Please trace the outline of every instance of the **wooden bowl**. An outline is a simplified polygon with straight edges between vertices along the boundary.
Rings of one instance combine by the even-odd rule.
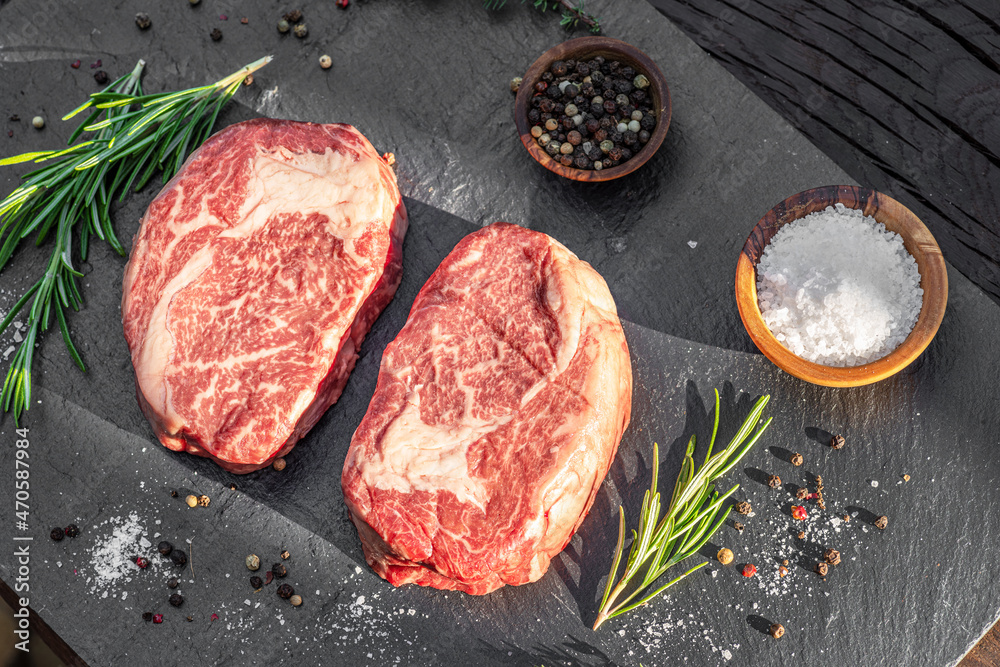
[[[640,167],[658,150],[667,132],[671,116],[671,101],[669,89],[661,72],[654,62],[643,52],[630,44],[606,37],[591,36],[569,40],[546,51],[534,62],[524,75],[515,100],[515,124],[523,144],[534,159],[547,169],[563,177],[577,181],[596,182],[612,180],[633,172]],[[551,157],[530,134],[531,124],[527,117],[535,85],[546,70],[557,60],[590,58],[601,56],[609,60],[616,60],[645,75],[651,81],[647,92],[652,98],[652,108],[656,111],[657,123],[647,143],[630,159],[617,166],[599,171],[566,167]]]
[[[928,229],[910,210],[895,200],[881,193],[854,186],[827,186],[798,193],[772,208],[755,226],[745,244],[738,261],[735,284],[736,298],[741,318],[750,337],[761,352],[780,368],[796,377],[818,385],[837,387],[859,386],[876,382],[892,375],[906,367],[921,354],[936,334],[945,312],[948,289],[947,271],[941,251]],[[902,237],[906,250],[916,259],[924,299],[917,321],[908,337],[890,354],[873,362],[853,367],[832,367],[811,362],[795,355],[779,342],[764,323],[758,304],[756,265],[764,249],[778,230],[787,223],[838,203],[850,208],[859,209]]]

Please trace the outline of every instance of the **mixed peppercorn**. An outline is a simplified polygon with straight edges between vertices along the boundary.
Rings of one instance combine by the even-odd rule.
[[[648,78],[627,64],[597,56],[588,60],[555,61],[535,84],[528,112],[531,134],[539,146],[563,166],[596,171],[617,166],[635,156],[649,141],[656,124]]]

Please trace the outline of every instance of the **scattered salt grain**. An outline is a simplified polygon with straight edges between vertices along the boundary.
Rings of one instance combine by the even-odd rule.
[[[871,480],[871,482],[870,483],[873,488],[877,488],[879,486],[879,482],[876,480]]]
[[[853,366],[871,362],[888,354],[908,336],[919,316],[923,293],[915,260],[905,249],[901,237],[860,211],[837,204],[787,224],[778,231],[762,254],[757,266],[759,303],[764,321],[776,338],[794,354],[810,361],[831,366]]]
[[[698,246],[698,242],[694,241],[688,241],[687,244],[690,248],[694,249]]]

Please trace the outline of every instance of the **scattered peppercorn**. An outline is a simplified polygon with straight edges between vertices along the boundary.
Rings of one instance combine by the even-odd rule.
[[[280,554],[280,558],[287,560],[290,556],[290,555],[289,551],[285,550],[283,550]]]
[[[808,497],[809,493],[807,487],[799,487],[795,493],[796,498],[800,500],[804,500]]]
[[[45,119],[41,116],[35,116],[32,120],[32,125],[37,129],[42,129],[45,125]]]
[[[300,606],[302,603],[302,596],[295,594],[290,597],[289,600],[292,606]]]
[[[271,568],[271,571],[275,577],[280,578],[287,576],[287,568],[283,564],[279,563],[274,563]]]
[[[717,558],[722,565],[727,565],[732,562],[734,558],[734,554],[729,548],[723,548],[718,551]]]
[[[169,556],[172,551],[173,551],[173,547],[171,543],[167,541],[161,541],[158,545],[158,551],[161,555],[165,556]]]
[[[775,623],[770,626],[769,632],[772,637],[776,639],[780,639],[785,633],[785,628],[781,624]]]
[[[141,569],[147,568],[149,564],[149,560],[142,556],[137,556],[135,560],[136,565]]]
[[[278,21],[277,26],[278,31],[283,34],[288,33],[290,29],[290,23],[286,19],[282,19]]]
[[[797,467],[803,465],[804,461],[804,457],[799,453],[794,453],[791,457],[790,461],[792,465]]]
[[[8,130],[7,133],[8,137],[10,137],[12,138],[14,134],[13,131],[14,130]]]
[[[97,69],[101,67],[102,65],[102,61],[103,60],[99,59],[93,63],[91,63],[90,68],[93,69]]]
[[[254,77],[252,73],[248,74],[247,74],[243,81],[243,85],[246,86],[251,86],[254,81]]]
[[[347,8],[349,4],[349,0],[336,0],[335,4],[338,8],[342,9],[346,9]]]
[[[194,618],[190,615],[186,617],[186,621],[189,622],[193,622]]]
[[[308,30],[307,26],[303,23],[299,23],[294,26],[293,31],[294,36],[298,38],[305,38],[308,34]]]
[[[179,594],[175,593],[170,595],[168,599],[170,605],[175,607],[179,607],[184,603],[184,598]]]
[[[167,581],[168,588],[172,589],[176,589],[179,584],[179,582],[178,578],[174,577],[170,579]]]
[[[888,517],[884,515],[878,517],[875,522],[875,526],[881,530],[883,530],[887,527],[888,521]]]
[[[851,519],[850,515],[846,514],[842,516],[842,518],[845,523],[850,521]]]
[[[828,564],[833,565],[838,565],[841,561],[840,551],[830,548],[824,552],[824,559]]]
[[[286,460],[282,458],[276,458],[272,464],[273,469],[277,471],[281,471],[285,469],[286,465]]]
[[[817,562],[814,568],[814,570],[819,576],[823,577],[827,576],[829,569],[828,563],[823,562]]]
[[[735,529],[741,532],[743,531],[745,527],[743,523],[739,522],[734,522],[734,525]]]
[[[210,503],[210,498],[206,495],[200,495],[198,498],[198,505],[203,507],[207,507]]]
[[[788,568],[784,565],[783,565],[779,567],[779,577],[785,577],[788,573]]]
[[[782,565],[787,568],[790,564],[789,560],[787,559],[786,559],[782,561]]]
[[[216,42],[220,41],[223,37],[222,31],[218,28],[214,28],[210,34],[211,39]]]
[[[283,15],[283,19],[291,23],[299,23],[304,15],[300,9],[295,9],[288,12]]]
[[[749,515],[752,511],[751,504],[747,501],[742,501],[736,504],[735,509],[739,514],[745,515]]]
[[[64,530],[65,536],[68,537],[73,538],[77,537],[80,533],[79,528],[74,524],[69,524]]]
[[[268,570],[265,574],[265,578],[264,583],[265,585],[269,585],[273,580],[274,576],[273,572],[269,571]]]
[[[143,621],[148,622],[152,621],[153,617],[153,613],[151,612],[144,612],[143,611],[142,616]]]
[[[151,20],[148,14],[141,12],[135,15],[135,22],[140,30],[144,30],[148,29],[151,25]]]
[[[79,69],[81,65],[81,60],[78,59],[71,63],[71,67],[74,69]]]
[[[802,540],[806,538],[806,534],[804,531],[800,531],[797,536],[799,538],[798,539]]]
[[[752,564],[746,564],[742,570],[742,576],[749,578],[754,576],[757,572],[756,567]]]
[[[51,529],[50,535],[51,539],[55,541],[60,541],[64,538],[65,534],[63,528],[58,527]]]
[[[193,495],[189,495],[184,499],[187,505],[192,508],[196,507],[198,504],[198,497]]]
[[[831,447],[836,450],[842,449],[845,445],[845,438],[841,435],[835,435],[831,438],[830,445]]]
[[[176,567],[184,567],[187,563],[187,555],[181,550],[175,550],[171,552],[170,558]]]
[[[260,566],[260,560],[258,556],[254,554],[251,554],[246,557],[245,562],[247,568],[252,571],[257,571]]]
[[[772,488],[779,488],[781,485],[781,478],[777,475],[770,475],[768,478],[768,486]]]
[[[154,624],[161,624],[163,621],[163,615],[161,614],[154,614],[152,619]]]
[[[214,621],[219,619],[219,616],[215,613],[213,613],[210,618],[210,621]]]
[[[250,577],[250,583],[252,587],[256,590],[262,588],[264,584],[262,579],[258,576],[255,575]]]
[[[512,93],[517,93],[523,80],[523,77],[513,77],[510,82],[510,89]]]
[[[805,520],[807,517],[807,512],[804,506],[792,506],[791,511],[792,517],[797,520]]]
[[[286,584],[281,584],[277,589],[277,595],[282,598],[287,599],[291,597],[294,593],[294,589],[290,585]]]
[[[903,480],[904,482],[908,482],[910,480],[910,476],[908,474],[904,474],[903,476]]]
[[[242,17],[240,20],[241,24],[246,25],[250,22],[249,21],[248,17]]]

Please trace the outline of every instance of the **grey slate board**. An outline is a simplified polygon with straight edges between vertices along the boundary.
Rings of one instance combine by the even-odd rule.
[[[51,142],[63,129],[53,120],[92,88],[86,59],[101,57],[109,72],[125,71],[140,56],[149,62],[148,91],[212,81],[269,50],[278,56],[223,119],[227,123],[260,114],[357,125],[379,149],[394,151],[412,225],[404,246],[404,283],[368,338],[344,396],[290,456],[287,470],[234,477],[203,460],[168,452],[156,443],[134,400],[130,364],[117,319],[122,260],[95,245],[85,279],[87,308],[70,320],[89,373],[76,372],[55,335],[40,348],[39,401],[25,418],[32,440],[33,609],[90,664],[223,664],[573,664],[951,664],[997,617],[999,585],[990,555],[1000,546],[1000,518],[989,510],[998,498],[997,403],[1000,309],[955,271],[943,329],[923,357],[901,375],[871,387],[849,390],[815,388],[784,374],[755,352],[739,321],[731,291],[736,258],[749,229],[770,206],[801,189],[850,179],[642,1],[620,2],[601,10],[607,33],[638,45],[659,63],[671,85],[675,112],[667,142],[653,161],[627,180],[593,187],[560,181],[531,162],[515,137],[507,81],[563,35],[552,18],[513,5],[494,15],[460,2],[355,4],[341,13],[330,3],[304,4],[312,35],[303,42],[277,36],[272,24],[284,9],[262,1],[249,8],[205,1],[195,11],[184,5],[157,7],[150,33],[138,33],[130,21],[139,4],[67,8],[48,20],[45,36],[30,39],[12,22],[4,49],[0,88],[11,112],[27,118],[44,105],[51,124],[42,137]],[[417,289],[459,238],[497,218],[549,232],[606,276],[626,324],[636,378],[632,424],[594,509],[569,547],[540,582],[479,598],[412,587],[394,589],[367,570],[337,483],[348,443],[374,388],[381,350],[400,328]],[[758,393],[769,392],[774,422],[764,441],[728,479],[757,510],[742,535],[726,526],[705,553],[730,545],[741,564],[752,559],[762,574],[751,581],[713,563],[651,606],[591,633],[600,580],[609,566],[618,503],[633,522],[648,477],[652,441],[660,442],[664,477],[673,478],[686,435],[706,432],[712,386],[723,390],[726,420],[738,419]],[[166,605],[168,570],[158,566],[111,586],[94,579],[93,552],[109,536],[113,522],[134,513],[150,540],[191,541],[193,572],[185,570],[183,609]],[[797,486],[811,473],[823,474],[830,512],[814,516],[805,545],[794,538],[788,489],[774,492],[760,482],[765,471]],[[291,552],[289,581],[307,600],[295,610],[267,589],[254,595],[242,558],[254,551],[269,565],[283,547]],[[0,279],[0,297],[24,287],[45,257],[26,250]],[[818,548],[838,547],[846,560],[824,583],[807,570]],[[132,197],[116,215],[122,238],[130,238],[153,190]],[[168,493],[179,487],[210,495],[211,506],[192,511]],[[48,528],[72,521],[84,530],[79,539],[48,541]],[[7,151],[37,149],[40,139],[21,124]],[[817,441],[824,430],[844,433],[851,445],[835,453]],[[14,1],[0,11],[0,23],[24,20],[26,3]],[[790,630],[779,644],[760,631],[773,620]],[[10,585],[15,562],[4,547],[0,579]],[[167,617],[163,625],[145,625],[140,612],[156,609]],[[802,451],[808,463],[799,470],[784,461],[788,451]],[[793,560],[792,574],[782,581],[775,573],[781,558]],[[328,73],[313,64],[324,51],[337,63]],[[878,513],[892,519],[884,533],[870,526]],[[4,419],[0,442],[13,442],[13,423]],[[13,485],[0,489],[0,503],[12,507]],[[2,447],[0,462],[12,471],[12,448]],[[216,45],[206,35],[218,24],[226,36]],[[832,525],[841,512],[857,513],[850,524]],[[453,41],[454,55],[442,56],[443,35]],[[80,71],[66,65],[78,56],[86,62]],[[5,193],[15,181],[4,172]]]

